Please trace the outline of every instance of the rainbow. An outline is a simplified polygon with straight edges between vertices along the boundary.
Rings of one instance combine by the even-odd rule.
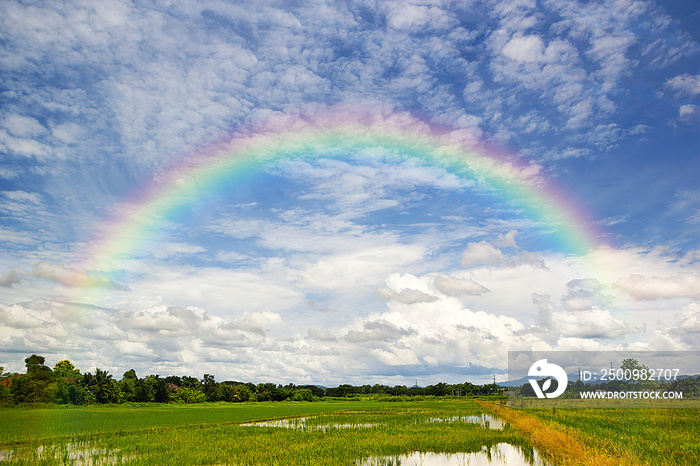
[[[519,162],[479,142],[468,132],[448,129],[428,124],[407,114],[378,115],[359,112],[342,111],[321,113],[311,116],[287,116],[269,119],[263,124],[253,125],[230,138],[182,158],[179,163],[161,174],[124,204],[118,214],[104,224],[99,237],[93,241],[80,265],[80,269],[107,276],[116,272],[138,247],[154,235],[162,224],[195,201],[225,183],[230,183],[254,169],[288,159],[315,157],[346,157],[350,154],[371,154],[379,149],[384,154],[394,154],[402,159],[416,158],[464,178],[473,180],[523,209],[528,215],[550,227],[560,249],[571,255],[584,255],[601,243],[601,234],[592,227],[584,212],[566,193],[544,177],[538,165]]]

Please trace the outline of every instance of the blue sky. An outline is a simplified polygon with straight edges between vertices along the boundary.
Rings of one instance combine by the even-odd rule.
[[[50,364],[68,358],[85,371],[100,367],[118,376],[132,367],[143,374],[217,375],[217,379],[331,384],[485,381],[506,376],[507,350],[696,349],[700,322],[700,43],[700,7],[693,2],[511,0],[486,2],[70,2],[1,2],[0,16],[0,366],[21,372],[25,356],[43,353]],[[320,155],[261,166],[200,198],[152,231],[103,288],[86,290],[79,286],[102,271],[84,268],[83,258],[109,219],[121,212],[140,190],[204,147],[270,121],[297,121],[348,107],[413,124],[428,123],[461,140],[488,145],[560,187],[575,206],[587,213],[585,228],[604,232],[598,245],[584,254],[554,247],[552,225],[530,216],[515,200],[420,160],[382,148],[330,158]]]

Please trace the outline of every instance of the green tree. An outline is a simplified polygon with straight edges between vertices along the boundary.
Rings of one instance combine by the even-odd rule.
[[[52,369],[44,365],[45,358],[35,354],[25,359],[25,364],[28,371],[13,381],[10,389],[13,400],[21,403],[26,402],[30,403],[35,402],[49,402],[54,401],[54,395],[53,374]]]
[[[669,385],[669,389],[673,391],[679,391],[683,392],[683,398],[694,397],[700,397],[700,376],[695,377],[689,377],[675,380]]]
[[[53,371],[54,375],[58,378],[63,377],[74,377],[80,376],[80,370],[75,368],[73,364],[68,360],[61,360],[54,365]]]
[[[11,401],[11,387],[13,379],[18,375],[4,372],[4,367],[0,366],[0,403],[7,403]]]
[[[25,363],[27,371],[26,374],[33,379],[38,380],[49,382],[52,380],[53,376],[52,370],[44,364],[45,360],[44,356],[39,356],[35,354],[25,359]]]
[[[184,387],[185,388],[180,388],[174,392],[171,396],[172,399],[177,402],[186,404],[199,403],[206,401],[206,396],[201,390],[197,389],[190,388]]]
[[[295,391],[292,397],[293,402],[294,401],[313,401],[314,397],[312,392],[310,389],[304,388],[306,389],[299,389]]]
[[[82,379],[79,368],[77,370],[69,360],[62,360],[55,364],[53,371],[56,386],[55,390],[56,394],[56,401],[60,404],[80,404],[84,403],[84,391],[81,385]]]
[[[658,387],[658,383],[655,381],[648,378],[651,374],[649,369],[646,365],[640,364],[638,360],[633,358],[627,358],[622,360],[620,367],[621,370],[620,375],[622,375],[621,381],[623,386],[630,389],[641,389],[650,390]]]
[[[142,387],[142,391],[140,395],[141,399],[138,401],[146,401],[162,403],[166,403],[170,401],[170,393],[168,390],[168,384],[166,380],[157,375],[150,375],[143,379]]]
[[[243,384],[234,386],[235,391],[233,397],[233,401],[238,402],[257,401],[256,395],[255,391],[248,386]]]
[[[97,403],[113,403],[117,401],[115,390],[116,389],[115,382],[112,377],[107,371],[96,368],[95,371],[95,376],[87,372],[83,377],[83,383],[86,391],[90,392],[94,397],[94,401]],[[93,396],[88,399],[92,400]]]
[[[118,389],[120,394],[120,402],[126,401],[131,402],[139,401],[137,395],[137,390],[138,378],[136,373],[134,369],[130,369],[124,373],[121,380],[117,384]]]
[[[206,396],[207,401],[220,401],[220,394],[218,390],[218,385],[215,379],[214,375],[208,374],[204,374],[202,381],[202,387],[204,392]]]

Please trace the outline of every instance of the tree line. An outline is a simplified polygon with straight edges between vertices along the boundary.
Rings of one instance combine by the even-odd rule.
[[[477,385],[466,382],[462,384],[452,384],[440,383],[423,387],[408,387],[404,385],[389,386],[380,384],[356,386],[344,384],[337,387],[325,388],[314,385],[277,384],[230,381],[217,382],[212,374],[204,374],[201,379],[189,376],[171,376],[150,375],[140,378],[133,369],[126,371],[118,381],[107,371],[97,368],[92,372],[81,373],[69,360],[59,361],[51,368],[45,364],[45,357],[34,354],[25,359],[26,373],[7,373],[0,366],[0,404],[45,403],[70,404],[76,405],[137,402],[178,403],[193,403],[222,401],[230,402],[281,401],[310,401],[340,397],[345,398],[368,396],[406,397],[415,396],[476,396],[502,394],[502,387],[495,384]]]

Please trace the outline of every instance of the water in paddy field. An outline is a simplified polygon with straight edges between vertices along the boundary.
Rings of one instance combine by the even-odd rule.
[[[344,429],[370,428],[379,426],[382,424],[358,423],[335,423],[312,425],[307,424],[308,417],[303,417],[299,418],[281,419],[276,420],[252,422],[240,424],[243,427],[273,427],[286,428],[298,430],[326,430],[331,428]],[[461,422],[478,424],[482,427],[497,430],[503,430],[505,423],[500,419],[486,414],[482,414],[477,416],[459,416],[439,418],[431,418],[424,421],[416,420],[416,423],[424,422],[447,423]]]
[[[312,430],[327,430],[331,428],[342,429],[346,429],[369,428],[378,426],[380,424],[356,423],[334,423],[314,425],[308,425],[306,421],[309,418],[304,417],[302,418],[282,419],[269,421],[262,421],[239,424],[243,427],[279,427],[305,431]]]
[[[134,455],[124,455],[118,450],[112,450],[101,448],[86,442],[70,443],[62,445],[39,446],[34,452],[28,452],[28,454],[15,456],[13,451],[10,450],[0,451],[0,462],[6,462],[10,463],[19,462],[27,462],[32,463],[45,461],[54,462],[58,460],[64,464],[68,464],[76,466],[92,466],[115,465],[125,463],[132,461],[136,458]]]
[[[481,451],[469,453],[445,453],[423,452],[413,452],[409,454],[397,456],[375,457],[356,463],[357,466],[486,466],[551,466],[534,450],[523,449],[506,443],[500,443],[488,448],[484,446]]]
[[[500,419],[486,414],[482,414],[478,416],[461,416],[442,418],[432,418],[427,421],[430,422],[442,422],[447,423],[462,422],[478,424],[485,428],[489,428],[493,430],[503,430],[505,423]]]

